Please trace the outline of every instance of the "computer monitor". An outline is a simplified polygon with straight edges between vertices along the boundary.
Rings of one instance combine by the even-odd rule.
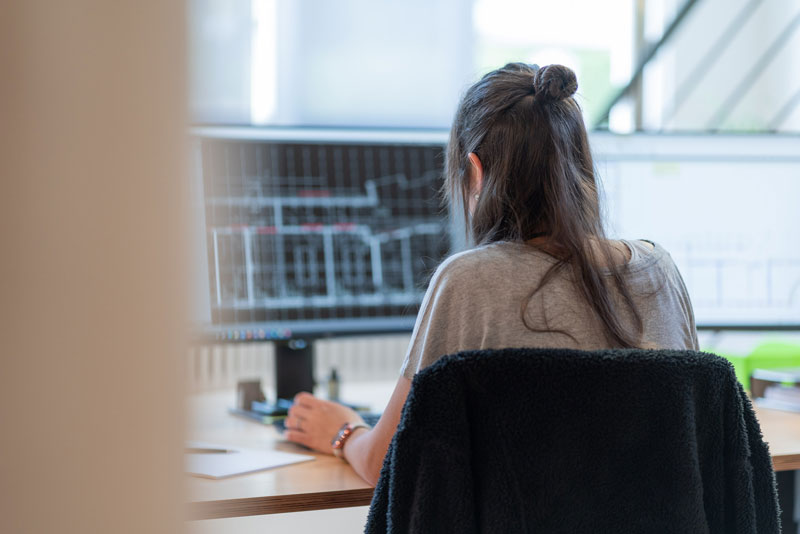
[[[452,250],[454,229],[440,199],[443,174],[445,133],[420,131],[240,128],[212,127],[193,130],[202,195],[208,278],[207,332],[217,341],[274,341],[278,350],[278,396],[290,396],[290,389],[306,389],[310,384],[312,340],[324,336],[411,331],[428,282],[438,264]],[[293,386],[282,387],[282,383],[295,382]]]
[[[444,256],[463,247],[463,228],[457,215],[446,214],[440,201],[446,131],[208,127],[193,129],[201,187],[199,227],[203,227],[204,304],[200,306],[205,331],[216,341],[273,341],[277,348],[279,393],[311,387],[312,341],[320,336],[411,331],[428,279]],[[603,195],[608,232],[612,237],[645,238],[660,243],[671,253],[687,284],[699,329],[800,329],[800,208],[800,137],[769,135],[667,135],[591,133],[590,138]]]
[[[612,236],[649,239],[658,242],[670,252],[684,279],[693,303],[697,325],[702,329],[800,329],[800,141],[800,136],[763,134],[618,135],[595,133],[591,137],[597,172],[604,185],[609,232]]]

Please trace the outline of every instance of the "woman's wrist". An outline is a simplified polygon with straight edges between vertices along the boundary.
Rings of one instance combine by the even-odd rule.
[[[370,426],[361,421],[354,423],[348,422],[343,425],[331,441],[332,453],[339,458],[345,459],[344,452],[344,447],[351,437],[362,429],[366,431],[370,430]]]

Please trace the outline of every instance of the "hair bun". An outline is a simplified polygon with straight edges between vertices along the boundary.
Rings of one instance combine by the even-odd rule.
[[[555,64],[541,67],[535,74],[533,83],[536,99],[545,102],[562,100],[571,96],[577,91],[578,85],[576,76],[572,69],[562,65]]]

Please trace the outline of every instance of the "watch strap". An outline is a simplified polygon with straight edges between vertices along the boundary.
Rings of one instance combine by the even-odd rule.
[[[347,422],[340,428],[335,437],[331,440],[331,444],[333,453],[336,457],[343,458],[343,448],[345,443],[357,428],[365,428],[369,430],[370,426],[364,423],[360,423],[352,424]]]

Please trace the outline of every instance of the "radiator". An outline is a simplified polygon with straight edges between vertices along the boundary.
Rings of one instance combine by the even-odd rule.
[[[397,378],[410,338],[408,334],[347,338],[322,339],[315,341],[315,378],[318,384],[324,384],[332,369],[336,368],[341,381],[357,382],[376,381],[391,381]],[[274,388],[274,351],[272,343],[232,343],[196,346],[189,349],[187,363],[187,383],[189,391],[194,393],[235,388],[238,380],[259,378],[266,389]]]

